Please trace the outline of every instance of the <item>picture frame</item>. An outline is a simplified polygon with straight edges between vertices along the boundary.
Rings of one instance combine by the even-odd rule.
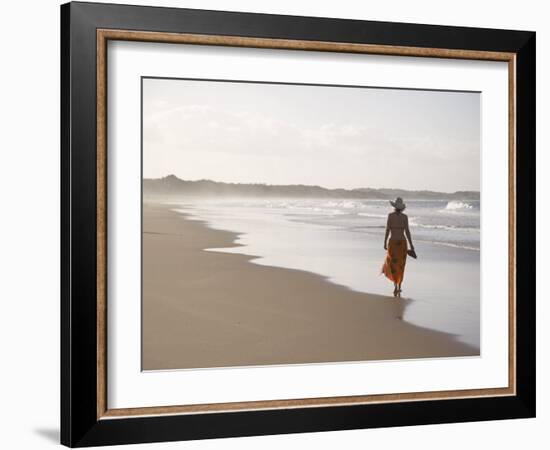
[[[61,6],[61,444],[73,447],[321,431],[535,417],[535,346],[535,45],[535,32],[244,13],[72,2]],[[449,59],[500,61],[508,64],[509,108],[508,113],[508,275],[508,386],[495,388],[311,398],[163,406],[152,405],[144,408],[111,409],[107,401],[107,367],[108,315],[107,300],[107,161],[107,44],[111,40],[247,48],[307,51]]]

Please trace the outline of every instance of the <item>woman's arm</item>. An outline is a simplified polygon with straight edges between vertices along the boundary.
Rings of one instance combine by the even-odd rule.
[[[410,248],[414,250],[414,245],[413,245],[411,236],[409,228],[408,216],[406,216],[406,220],[405,233],[409,243]]]
[[[390,216],[388,215],[386,227],[384,241],[384,249],[387,250],[387,241],[389,236],[390,230]]]

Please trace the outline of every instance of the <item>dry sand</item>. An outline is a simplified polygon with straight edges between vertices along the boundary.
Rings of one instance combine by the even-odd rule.
[[[479,355],[479,350],[459,342],[451,335],[414,326],[402,320],[407,300],[384,296],[360,293],[328,282],[325,278],[308,272],[258,265],[250,262],[253,256],[203,251],[207,248],[232,247],[237,234],[207,228],[203,222],[188,220],[165,205],[145,204],[143,212],[143,370],[351,361]]]

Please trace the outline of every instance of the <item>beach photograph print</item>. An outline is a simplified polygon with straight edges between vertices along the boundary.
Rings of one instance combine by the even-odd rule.
[[[142,326],[141,341],[142,370],[162,370],[475,357],[480,355],[480,92],[425,90],[371,87],[142,77]]]

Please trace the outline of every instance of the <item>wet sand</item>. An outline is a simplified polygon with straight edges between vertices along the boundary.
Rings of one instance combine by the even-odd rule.
[[[208,229],[203,222],[191,220],[161,204],[145,204],[143,211],[143,300],[142,369],[148,370],[355,361],[440,357],[470,356],[479,355],[479,350],[457,341],[452,335],[415,326],[402,320],[407,299],[361,293],[331,283],[321,276],[309,272],[257,265],[250,262],[255,256],[204,251],[205,248],[233,247],[237,233]]]

